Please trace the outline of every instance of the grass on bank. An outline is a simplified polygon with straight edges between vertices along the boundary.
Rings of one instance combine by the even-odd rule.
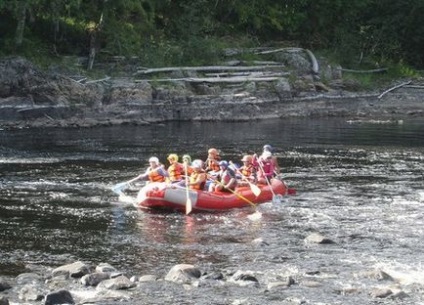
[[[243,52],[232,57],[223,55],[227,49],[242,49],[256,48],[261,46],[257,40],[244,35],[244,37],[229,37],[220,38],[212,37],[198,37],[188,41],[163,40],[146,42],[137,53],[132,56],[113,56],[118,54],[114,54],[106,49],[102,49],[97,53],[94,67],[91,71],[86,70],[87,62],[87,54],[59,54],[56,47],[36,38],[25,39],[23,45],[20,49],[12,48],[13,40],[6,38],[1,42],[0,56],[18,55],[26,58],[45,70],[61,73],[75,74],[91,78],[101,78],[105,76],[121,76],[132,73],[138,68],[144,68],[174,66],[220,65],[224,62],[235,59],[247,62],[273,60],[272,56],[260,55],[249,52]],[[354,81],[359,86],[358,90],[370,90],[380,87],[386,86],[396,80],[405,78],[412,79],[421,77],[422,73],[400,62],[396,63],[364,56],[359,61],[357,56],[344,56],[340,50],[312,50],[319,60],[325,59],[323,63],[354,70],[370,70],[380,68],[387,68],[386,72],[380,73],[343,73],[343,79]],[[281,42],[267,43],[267,46],[281,47]],[[110,60],[117,57],[126,59],[123,60]],[[321,80],[326,83],[326,79]]]

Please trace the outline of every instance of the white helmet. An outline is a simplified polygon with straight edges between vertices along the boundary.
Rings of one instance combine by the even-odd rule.
[[[197,159],[192,162],[192,167],[194,168],[201,169],[203,166],[203,161],[199,159]]]
[[[267,159],[272,157],[272,153],[268,151],[264,151],[266,152],[263,152],[262,157],[262,159]]]
[[[152,157],[149,159],[149,163],[152,162],[158,164],[159,164],[159,159],[156,157]]]

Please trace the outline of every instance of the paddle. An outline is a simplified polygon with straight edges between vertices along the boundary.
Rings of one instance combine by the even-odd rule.
[[[233,190],[226,188],[226,190],[230,191],[232,193],[237,196],[241,199],[245,201],[251,205],[256,209],[256,204],[251,201],[242,195],[238,193]],[[225,188],[225,185],[217,179],[216,179],[213,181],[219,184]]]
[[[249,186],[256,197],[258,197],[261,193],[261,189],[256,185],[250,182],[247,177],[244,177],[243,175],[233,162],[229,161],[231,162],[229,162],[233,169],[234,169],[243,177],[242,180],[247,182],[249,185]]]
[[[279,179],[283,182],[287,190],[286,189],[286,194],[289,195],[296,195],[296,189],[294,188],[289,188],[285,182],[282,176],[280,175]],[[275,174],[278,175],[279,175],[279,174],[274,171]]]
[[[129,184],[139,179],[139,176],[136,176],[138,177],[132,179],[125,182],[122,182],[117,184],[110,189],[115,193],[115,194],[120,195],[122,194],[123,190],[129,186]]]
[[[265,175],[265,172],[262,165],[260,160],[258,160],[258,163],[261,170],[264,174],[266,182],[270,189],[272,194],[272,200],[273,204],[281,204],[281,195],[277,196],[274,191],[271,185],[269,180],[268,179]]]
[[[192,204],[191,200],[189,196],[189,182],[188,171],[188,167],[187,163],[184,163],[185,176],[186,192],[187,199],[186,204],[186,215],[188,215],[192,210]]]

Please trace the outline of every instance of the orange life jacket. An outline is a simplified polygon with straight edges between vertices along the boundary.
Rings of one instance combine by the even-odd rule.
[[[159,171],[160,167],[157,168],[153,169],[149,172],[148,178],[149,177],[149,182],[165,182],[166,178],[163,175],[159,174]]]
[[[198,172],[194,171],[190,176],[190,184],[198,182],[199,180],[203,180],[202,183],[193,185],[190,185],[191,190],[192,189],[199,190],[203,190],[205,183],[206,178],[206,174],[203,172]]]
[[[254,172],[254,168],[253,164],[250,164],[246,166],[243,166],[239,169],[241,174],[242,174],[243,177],[248,178],[252,176]]]
[[[207,159],[206,166],[207,171],[216,171],[216,172],[220,171],[219,160],[220,159]]]
[[[182,174],[183,176],[184,170],[183,165],[177,162],[176,162],[172,164],[168,167],[169,179],[171,182],[180,181],[182,178]]]

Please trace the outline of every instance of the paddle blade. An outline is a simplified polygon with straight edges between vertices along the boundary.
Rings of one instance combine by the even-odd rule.
[[[275,194],[272,199],[273,204],[281,204],[281,202],[282,196],[279,194]]]
[[[186,202],[186,215],[188,215],[192,210],[192,203],[190,198],[188,198]]]
[[[261,193],[261,189],[256,185],[251,183],[249,184],[250,186],[252,191],[257,198]]]
[[[127,182],[123,182],[118,184],[117,184],[110,189],[116,194],[119,195],[121,195],[122,191],[127,187],[128,183]]]

